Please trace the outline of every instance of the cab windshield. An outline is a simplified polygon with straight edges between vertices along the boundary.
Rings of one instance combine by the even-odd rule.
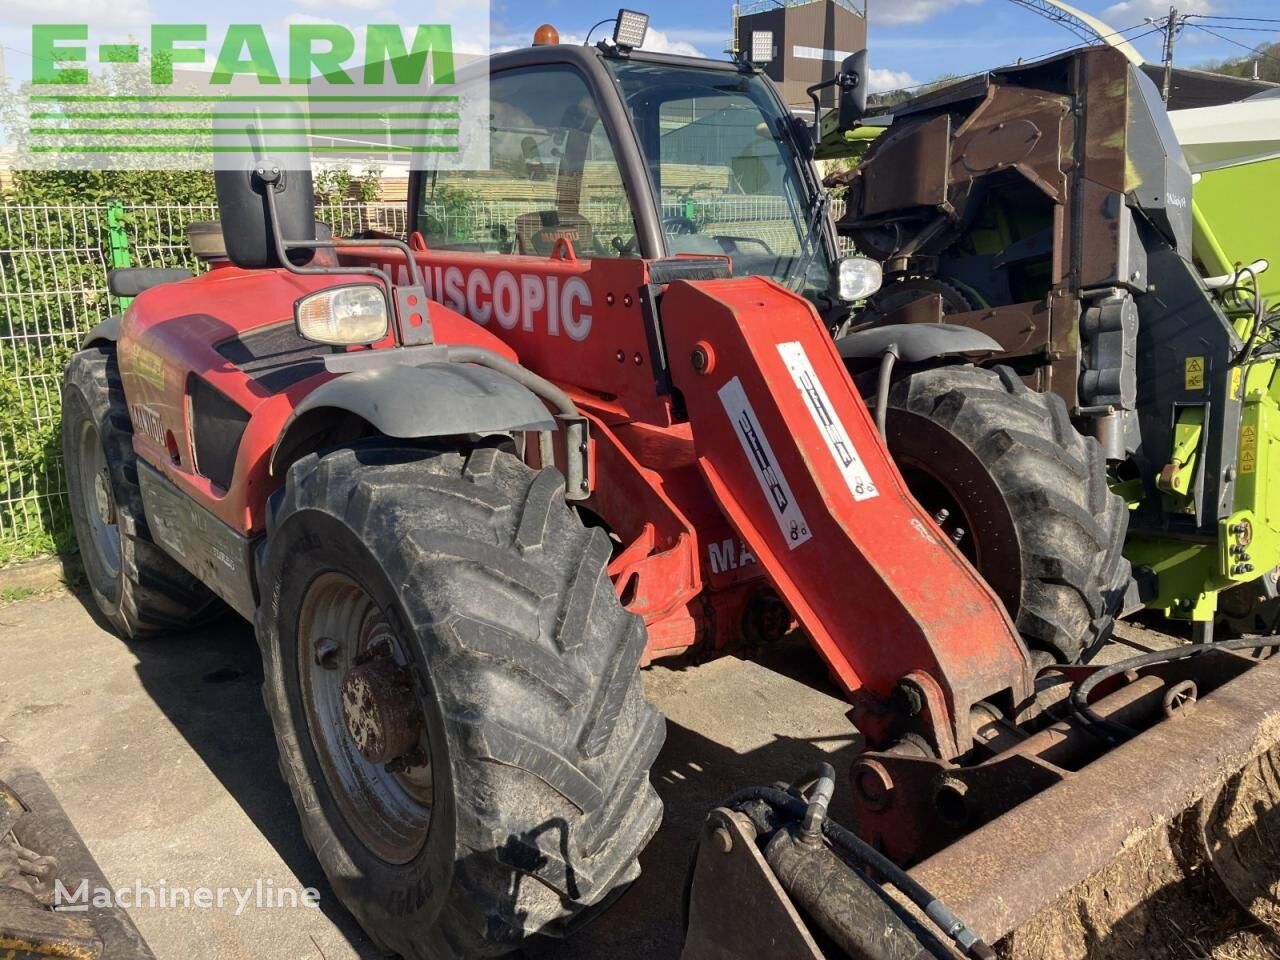
[[[736,274],[765,275],[813,294],[831,289],[830,265],[824,250],[809,247],[822,242],[821,216],[815,214],[788,129],[789,121],[764,77],[760,75],[632,60],[608,60],[634,124],[661,207],[662,224],[669,254],[730,254]]]

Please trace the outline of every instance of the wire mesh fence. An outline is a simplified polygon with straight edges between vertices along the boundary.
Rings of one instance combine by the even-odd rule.
[[[0,202],[0,564],[61,548],[71,540],[58,431],[62,372],[68,359],[89,329],[118,312],[118,304],[107,290],[107,271],[114,265],[199,268],[184,233],[188,223],[218,219],[215,205],[37,205]],[[341,235],[372,229],[403,236],[405,229],[405,204],[352,202],[321,204],[317,216]]]
[[[113,266],[200,268],[184,233],[191,222],[217,220],[216,205],[20,204],[0,200],[0,565],[68,546],[71,536],[58,428],[62,373],[69,358],[90,328],[119,312],[119,304],[107,289],[107,271]],[[735,234],[751,235],[780,244],[795,243],[796,231],[783,198],[758,197],[691,201],[663,199],[663,217],[686,217],[700,224],[733,225]],[[406,204],[343,201],[319,204],[317,217],[341,237],[371,230],[402,237],[408,232]],[[472,202],[462,208],[428,207],[421,214],[440,223],[444,235],[460,239],[486,237],[518,213],[509,203]],[[629,214],[609,203],[581,213],[625,232]]]

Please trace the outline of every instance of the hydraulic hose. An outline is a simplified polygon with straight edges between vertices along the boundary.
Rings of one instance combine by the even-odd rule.
[[[892,384],[892,372],[898,356],[898,348],[896,344],[891,344],[885,351],[881,359],[878,375],[875,415],[876,425],[882,439],[887,441],[887,417],[890,391]]]
[[[834,821],[824,818],[821,822],[822,833],[831,844],[863,866],[875,871],[919,908],[965,955],[983,960],[995,960],[996,954],[988,945],[943,903],[908,874],[873,847]],[[810,807],[806,801],[777,787],[755,787],[736,792],[722,806],[733,808],[755,801],[759,801],[802,821]]]
[[[1138,733],[1124,725],[1100,716],[1089,706],[1088,699],[1091,692],[1101,683],[1113,677],[1129,671],[1190,658],[1210,651],[1270,649],[1280,648],[1280,638],[1239,638],[1224,641],[1186,645],[1167,650],[1157,651],[1135,657],[1101,668],[1076,686],[1071,695],[1071,709],[1089,725],[1107,731],[1111,740],[1130,739]]]
[[[822,762],[809,770],[798,780],[792,784],[791,789],[796,794],[803,795],[812,787],[813,793],[809,800],[802,822],[802,838],[809,843],[819,842],[828,808],[835,791],[835,770],[829,763]]]

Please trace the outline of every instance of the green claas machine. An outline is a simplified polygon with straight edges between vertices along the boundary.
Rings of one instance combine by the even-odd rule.
[[[1280,352],[1280,160],[1266,158],[1278,139],[1280,99],[1215,109],[1212,118],[1178,118],[1197,170],[1194,174],[1154,85],[1117,50],[1093,48],[963,81],[902,104],[871,144],[850,142],[846,154],[866,153],[856,169],[828,179],[848,189],[838,231],[884,267],[885,283],[851,323],[849,343],[877,334],[885,353],[842,347],[854,374],[867,384],[918,323],[957,327],[989,337],[985,347],[964,346],[975,368],[1003,367],[1036,391],[1062,397],[1076,432],[1095,438],[1105,454],[1110,486],[1130,507],[1125,553],[1134,568],[1124,610],[1146,607],[1195,624],[1199,637],[1211,636],[1215,620],[1235,632],[1270,632],[1277,619],[1276,576],[1280,547],[1280,388],[1275,375]],[[889,444],[922,503],[965,538],[974,564],[994,583],[1004,575],[999,538],[986,518],[1019,496],[995,464],[1003,454],[998,436],[974,442],[964,414],[990,387],[966,381],[962,371],[925,364],[890,373],[884,422]],[[923,456],[952,448],[953,457]],[[973,470],[954,465],[969,456]]]

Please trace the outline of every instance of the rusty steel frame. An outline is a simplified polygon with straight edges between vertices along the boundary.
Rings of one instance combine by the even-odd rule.
[[[910,871],[910,875],[947,903],[989,942],[995,942],[1031,921],[1037,914],[1145,839],[1169,828],[1179,816],[1214,796],[1228,779],[1258,757],[1280,746],[1280,657],[1243,671],[1176,716],[1159,723],[1021,803],[925,860]]]

